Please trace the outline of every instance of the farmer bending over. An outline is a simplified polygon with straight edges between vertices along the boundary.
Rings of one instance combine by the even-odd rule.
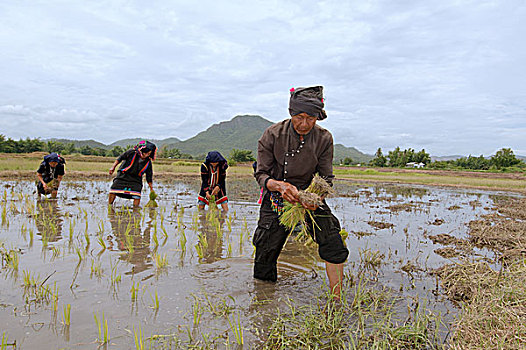
[[[65,159],[56,153],[51,153],[46,155],[40,165],[37,171],[37,175],[38,179],[37,183],[37,190],[38,198],[40,199],[42,194],[43,195],[51,194],[51,198],[55,199],[57,196],[59,186],[65,173]]]
[[[127,151],[120,155],[109,170],[111,176],[118,164],[122,162],[117,175],[113,181],[109,195],[108,204],[112,205],[115,200],[116,196],[129,199],[133,199],[133,204],[136,208],[140,205],[141,195],[143,184],[142,176],[146,173],[146,180],[152,192],[153,190],[153,167],[152,163],[155,159],[157,147],[149,141],[141,140],[134,148]]]
[[[227,160],[217,151],[210,151],[207,155],[204,163],[201,164],[200,170],[202,182],[200,191],[198,197],[198,209],[204,209],[205,205],[214,205],[221,204],[223,211],[228,211],[228,199],[226,193],[226,170],[228,166]],[[209,203],[212,196],[214,196],[215,204]]]

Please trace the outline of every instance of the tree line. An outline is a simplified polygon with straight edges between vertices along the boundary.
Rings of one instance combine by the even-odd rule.
[[[510,148],[502,148],[491,157],[473,156],[463,157],[453,160],[431,162],[431,156],[423,149],[418,152],[411,148],[403,149],[397,147],[384,155],[382,149],[378,148],[373,159],[369,162],[369,166],[382,167],[404,167],[411,162],[424,164],[426,168],[437,169],[457,169],[484,170],[518,168],[526,171],[526,164],[516,157]],[[0,153],[54,152],[65,155],[77,153],[87,155],[117,157],[133,145],[125,147],[118,146],[108,149],[86,145],[77,148],[73,143],[65,143],[53,140],[43,141],[38,138],[33,139],[29,138],[17,140],[10,139],[0,133]],[[168,149],[165,145],[159,149],[158,156],[162,158],[183,159],[204,159],[206,155],[193,156],[182,152],[176,148]],[[233,149],[228,156],[230,163],[250,162],[255,160],[252,151]],[[348,157],[339,162],[343,165],[353,165],[353,160]]]
[[[37,138],[33,139],[29,138],[17,140],[10,139],[0,134],[0,153],[20,153],[43,152],[55,152],[64,155],[72,154],[93,155],[98,156],[117,157],[125,151],[133,147],[135,145],[130,145],[125,147],[115,146],[110,149],[106,149],[101,147],[92,147],[88,145],[77,147],[72,143],[65,143],[53,140],[43,141]],[[192,156],[188,154],[182,153],[177,149],[168,149],[166,147],[159,149],[159,156],[164,158],[185,159],[192,159]]]
[[[37,138],[35,139],[26,138],[17,141],[0,134],[0,153],[20,153],[43,152],[55,152],[59,154],[65,155],[78,153],[84,155],[90,155],[112,157],[117,157],[125,151],[135,145],[130,145],[125,147],[115,146],[110,149],[106,149],[99,147],[93,147],[86,145],[79,147],[75,147],[74,143],[65,143],[53,140],[43,141]],[[192,155],[182,152],[176,148],[170,148],[163,146],[158,151],[158,156],[162,158],[181,159],[194,159]],[[254,161],[255,159],[250,150],[243,150],[233,149],[230,153],[228,158],[231,163],[246,162]],[[198,155],[195,159],[204,159],[206,155]]]
[[[393,150],[388,152],[388,156],[384,156],[381,147],[376,151],[375,156],[369,163],[369,165],[379,167],[406,167],[408,163],[423,163],[427,168],[436,169],[444,169],[453,170],[458,169],[481,170],[498,170],[512,168],[517,168],[522,170],[526,170],[526,164],[515,156],[513,152],[510,148],[503,148],[496,152],[496,154],[490,157],[485,157],[481,155],[477,157],[469,155],[468,157],[462,157],[453,160],[437,161],[431,162],[431,156],[423,149],[418,152],[410,148],[402,150],[399,146]]]

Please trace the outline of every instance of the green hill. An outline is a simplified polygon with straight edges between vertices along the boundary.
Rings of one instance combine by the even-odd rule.
[[[201,157],[210,151],[215,150],[220,151],[226,158],[233,149],[251,150],[255,156],[257,149],[257,142],[266,128],[273,124],[273,123],[257,115],[241,115],[233,118],[232,120],[213,125],[206,130],[187,140],[169,146],[177,148],[183,153],[191,154],[193,156]]]
[[[73,143],[76,148],[80,148],[86,146],[92,147],[93,148],[97,148],[110,149],[112,148],[100,142],[93,140],[78,140],[64,139],[60,139],[52,138],[51,141],[54,141],[59,142],[65,144]],[[46,141],[48,140],[43,140]]]
[[[347,147],[341,144],[334,144],[334,152],[333,163],[342,163],[344,159],[348,157],[352,159],[354,163],[366,164],[375,157],[374,156],[363,153],[353,147]]]
[[[226,157],[228,157],[232,149],[251,150],[255,158],[257,151],[257,143],[266,128],[274,123],[257,115],[239,115],[228,121],[218,123],[213,125],[189,139],[182,141],[174,137],[160,140],[152,139],[147,139],[157,145],[160,150],[164,145],[169,149],[178,148],[182,154],[189,154],[197,158],[204,158],[208,151],[216,150],[220,152]],[[52,139],[64,143],[72,143],[78,148],[82,147],[87,145],[94,148],[112,149],[113,147],[118,146],[125,148],[128,146],[137,144],[143,138],[129,138],[116,141],[108,145],[92,140],[82,140]],[[339,163],[344,159],[349,157],[356,163],[366,163],[373,158],[373,156],[365,154],[353,147],[347,147],[341,144],[335,144],[334,151],[334,162]]]
[[[255,156],[257,152],[257,142],[266,128],[273,124],[273,123],[257,115],[239,115],[228,121],[213,125],[206,130],[187,140],[167,146],[170,148],[178,148],[182,153],[186,153],[198,158],[203,157],[208,152],[212,150],[216,150],[220,152],[225,156],[229,155],[232,149],[251,150]],[[374,157],[363,153],[352,147],[347,147],[340,144],[336,144],[334,150],[334,160],[337,164],[346,157],[350,157],[356,162],[366,163]]]

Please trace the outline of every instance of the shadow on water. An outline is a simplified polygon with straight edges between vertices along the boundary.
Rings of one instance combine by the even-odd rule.
[[[131,208],[121,209],[116,211],[112,206],[108,210],[108,218],[110,222],[113,239],[110,244],[109,249],[113,249],[122,252],[119,256],[119,260],[127,263],[132,268],[128,271],[124,272],[125,275],[136,274],[151,269],[153,265],[151,259],[150,241],[153,212],[148,211],[144,214],[149,216],[144,229],[142,229],[143,216],[140,210]],[[115,241],[115,246],[112,245]]]
[[[36,215],[34,219],[37,230],[37,234],[41,237],[41,241],[46,245],[51,242],[56,242],[62,240],[62,228],[64,220],[63,217],[63,213],[56,200],[45,200],[43,201],[38,201],[36,206],[37,210]]]

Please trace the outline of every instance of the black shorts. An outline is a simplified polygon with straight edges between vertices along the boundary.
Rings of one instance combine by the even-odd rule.
[[[277,214],[268,212],[264,206],[270,205],[264,202],[268,201],[268,196],[266,196],[263,203],[259,221],[253,239],[253,243],[256,248],[256,252],[254,266],[254,277],[260,279],[273,281],[277,281],[277,260],[290,231],[280,224]],[[347,259],[349,252],[344,243],[340,234],[341,229],[339,221],[332,213],[326,203],[325,203],[314,212],[315,225],[310,224],[308,232],[318,245],[318,251],[321,258],[330,263],[338,264],[342,263]]]

